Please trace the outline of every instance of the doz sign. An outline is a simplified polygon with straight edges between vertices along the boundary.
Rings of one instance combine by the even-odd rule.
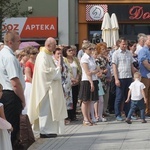
[[[17,31],[19,30],[19,24],[3,24],[2,27],[2,31],[14,30]]]
[[[2,32],[4,33],[9,30],[14,30],[18,31],[22,39],[23,38],[46,38],[51,36],[52,37],[57,37],[57,19],[56,17],[52,17],[50,18],[9,18],[5,20],[2,26]]]

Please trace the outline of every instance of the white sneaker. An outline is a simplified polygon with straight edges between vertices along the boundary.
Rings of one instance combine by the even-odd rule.
[[[99,119],[99,122],[107,122],[107,119],[106,118],[103,118]]]

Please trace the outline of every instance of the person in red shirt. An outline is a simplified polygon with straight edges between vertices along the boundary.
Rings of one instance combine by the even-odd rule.
[[[38,49],[33,47],[28,47],[29,49],[29,59],[25,64],[25,82],[26,84],[24,92],[26,102],[26,106],[24,110],[23,111],[24,114],[28,113],[27,112],[28,104],[30,99],[30,95],[32,83],[32,78],[34,70],[34,66],[37,54],[38,54]]]

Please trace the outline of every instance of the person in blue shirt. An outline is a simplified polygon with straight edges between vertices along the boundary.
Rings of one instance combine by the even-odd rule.
[[[142,48],[138,54],[139,69],[142,77],[141,82],[145,84],[144,85],[147,87],[144,89],[145,93],[147,99],[146,110],[145,112],[147,116],[150,116],[150,35],[148,35],[144,38],[145,44],[143,48]]]

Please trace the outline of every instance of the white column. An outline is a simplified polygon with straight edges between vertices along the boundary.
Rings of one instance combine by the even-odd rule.
[[[69,45],[69,0],[58,0],[58,37],[59,39],[58,44],[65,44]]]

